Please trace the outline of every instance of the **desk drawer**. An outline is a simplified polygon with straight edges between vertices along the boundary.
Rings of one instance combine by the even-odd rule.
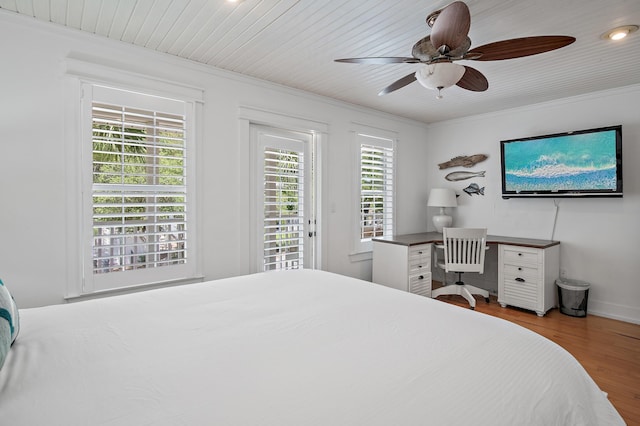
[[[431,272],[431,244],[426,244],[424,245],[414,246],[409,249],[409,253],[408,266],[410,276],[418,275]]]
[[[424,245],[411,246],[409,249],[409,263],[422,261],[430,259],[431,251],[431,244],[422,244]]]
[[[536,310],[538,305],[538,290],[539,286],[535,283],[529,282],[505,281],[504,284],[504,298],[503,302],[513,306],[517,306],[522,308]]]
[[[409,277],[409,292],[427,297],[431,297],[431,288],[432,280],[431,274],[432,273],[428,272],[420,275]]]
[[[426,273],[430,273],[431,271],[431,266],[429,261],[424,261],[426,262],[418,262],[409,265],[409,275],[411,276],[415,276]]]
[[[541,250],[525,247],[521,247],[505,246],[504,251],[504,263],[520,265],[525,264],[537,264],[541,263]]]
[[[539,274],[539,269],[537,265],[524,265],[504,264],[503,266],[504,280],[519,281],[524,278],[526,281],[539,282],[540,279]]]

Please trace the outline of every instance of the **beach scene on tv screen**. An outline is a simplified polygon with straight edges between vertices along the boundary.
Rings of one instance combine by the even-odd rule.
[[[532,140],[515,141],[504,144],[505,190],[518,192],[527,191],[573,191],[596,190],[616,190],[616,134],[614,130],[595,133],[576,134]]]

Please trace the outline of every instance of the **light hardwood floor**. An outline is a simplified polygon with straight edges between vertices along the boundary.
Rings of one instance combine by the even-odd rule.
[[[477,296],[476,311],[511,321],[538,333],[557,343],[573,355],[584,367],[601,389],[608,393],[610,400],[629,426],[640,426],[640,325],[623,322],[596,316],[587,312],[587,316],[581,318],[564,315],[557,309],[552,309],[543,317],[538,317],[534,312],[511,307],[502,308],[493,296],[489,304]],[[468,303],[460,296],[440,296],[438,300],[468,308]],[[434,283],[434,288],[438,288],[438,283]]]

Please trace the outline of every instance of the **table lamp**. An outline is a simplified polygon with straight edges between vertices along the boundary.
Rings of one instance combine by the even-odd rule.
[[[453,189],[437,188],[433,188],[430,192],[427,205],[430,207],[440,207],[440,215],[433,215],[433,223],[436,229],[436,231],[441,233],[444,227],[450,227],[452,224],[452,217],[445,214],[445,207],[457,207],[456,195]]]

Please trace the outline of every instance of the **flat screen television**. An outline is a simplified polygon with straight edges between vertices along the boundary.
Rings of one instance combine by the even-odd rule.
[[[607,127],[501,141],[502,198],[531,197],[623,197],[622,162],[622,136],[621,125]]]

